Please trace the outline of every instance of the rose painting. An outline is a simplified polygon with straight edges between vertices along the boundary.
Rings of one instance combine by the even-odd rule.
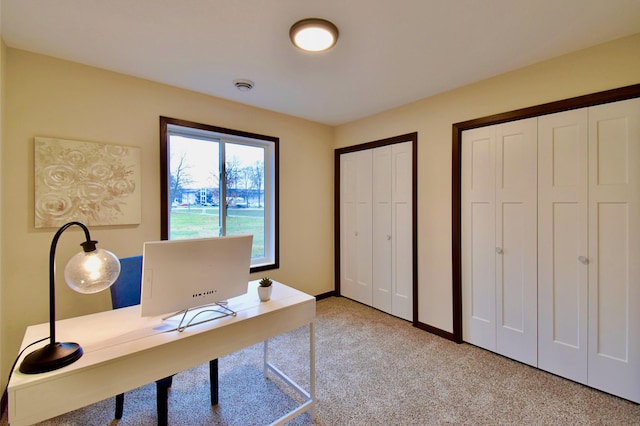
[[[80,221],[90,226],[105,225],[139,224],[141,215],[140,168],[140,149],[135,147],[47,138],[35,137],[35,227],[40,228],[61,226],[70,221]]]

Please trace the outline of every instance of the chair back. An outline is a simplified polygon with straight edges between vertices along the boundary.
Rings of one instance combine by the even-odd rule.
[[[114,284],[110,288],[113,309],[121,308],[139,304],[141,299],[142,258],[142,256],[134,256],[120,259],[121,269],[120,275]]]

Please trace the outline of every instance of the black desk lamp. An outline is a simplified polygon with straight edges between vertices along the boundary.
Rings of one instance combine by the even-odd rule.
[[[75,291],[86,294],[96,293],[110,287],[118,278],[120,271],[120,264],[118,258],[112,253],[106,250],[96,248],[97,241],[91,240],[88,228],[82,222],[71,222],[62,226],[56,233],[52,241],[50,253],[50,272],[49,277],[50,307],[50,341],[47,345],[28,354],[23,360],[18,371],[28,374],[33,374],[56,370],[75,362],[83,355],[83,351],[78,343],[56,342],[55,329],[55,253],[58,240],[65,230],[74,225],[80,226],[84,230],[86,241],[81,244],[83,251],[72,257],[66,265],[64,273],[67,284]]]

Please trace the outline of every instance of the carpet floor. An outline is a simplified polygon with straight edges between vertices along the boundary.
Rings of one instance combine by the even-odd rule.
[[[290,425],[632,425],[640,425],[640,406],[636,404],[553,375],[467,344],[457,344],[413,327],[409,323],[347,299],[332,297],[317,302],[316,338],[317,402],[315,423],[307,412],[293,420]],[[212,408],[209,403],[208,363],[175,375],[169,394],[169,425],[267,425],[298,405],[299,398],[274,376],[265,379],[262,369],[262,347],[261,343],[221,358],[219,362],[220,402]],[[120,421],[114,419],[115,397],[40,423],[44,426],[126,425],[156,425],[155,383],[129,391],[125,396],[124,415]],[[310,344],[306,327],[270,340],[270,357],[272,362],[307,390],[309,385],[308,349]],[[7,425],[6,412],[0,422],[1,426]]]

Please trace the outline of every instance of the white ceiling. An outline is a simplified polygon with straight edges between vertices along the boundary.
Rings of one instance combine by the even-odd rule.
[[[1,35],[8,46],[119,72],[331,125],[336,125],[367,116],[479,80],[586,47],[640,32],[640,0],[54,0],[1,0]],[[306,17],[320,17],[333,21],[341,31],[338,44],[328,52],[317,54],[304,53],[291,46],[287,32],[293,23]],[[240,93],[232,82],[240,77],[256,82],[252,91]]]

